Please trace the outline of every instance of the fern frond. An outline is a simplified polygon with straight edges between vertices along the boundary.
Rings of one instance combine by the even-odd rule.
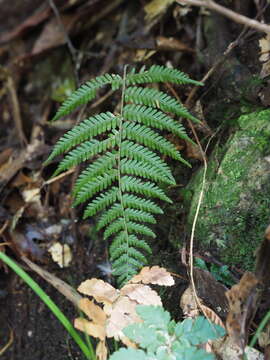
[[[158,170],[165,176],[167,177],[169,182],[173,185],[175,184],[175,180],[168,165],[155,153],[143,146],[127,140],[126,140],[122,142],[121,147],[121,157],[125,157],[139,161],[142,161],[150,164]]]
[[[140,239],[139,239],[133,234],[129,234],[128,238],[128,242],[129,246],[135,248],[135,247],[140,249],[144,251],[149,254],[153,253],[150,247],[144,240]],[[110,253],[112,253],[116,251],[124,245],[127,241],[126,237],[126,233],[125,231],[121,231],[114,239],[110,247]]]
[[[114,148],[117,141],[116,136],[112,136],[107,139],[100,141],[94,139],[90,141],[87,141],[81,144],[81,145],[70,151],[60,163],[57,169],[53,175],[54,176],[58,175],[61,172],[79,164],[100,153],[104,152],[109,149]]]
[[[124,118],[131,121],[135,121],[139,123],[143,123],[144,125],[148,126],[162,130],[166,130],[174,134],[183,139],[193,143],[193,142],[186,133],[185,129],[181,124],[162,112],[154,108],[142,105],[138,105],[130,104],[125,106],[123,110],[123,114]]]
[[[92,116],[78,124],[59,139],[46,163],[59,155],[66,154],[53,175],[56,175],[88,160],[92,162],[80,173],[73,190],[74,206],[86,201],[90,201],[84,212],[84,218],[103,212],[98,220],[97,229],[105,228],[104,239],[112,237],[110,252],[114,275],[119,276],[118,282],[125,282],[136,273],[138,269],[146,263],[146,255],[151,252],[150,246],[136,235],[155,237],[154,232],[147,226],[156,222],[153,214],[160,214],[164,212],[150,197],[173,203],[158,184],[175,184],[175,180],[169,167],[160,155],[165,155],[182,162],[186,165],[190,166],[181,156],[175,145],[162,135],[163,131],[170,132],[187,141],[192,142],[181,123],[173,119],[175,116],[182,117],[198,122],[180,102],[165,93],[152,88],[144,88],[132,85],[146,83],[168,82],[176,84],[190,84],[201,85],[201,83],[192,80],[185,74],[177,70],[155,65],[146,71],[144,67],[137,73],[133,70],[123,78],[118,75],[105,74],[87,82],[72,94],[62,105],[55,116],[54,120],[68,114],[80,105],[85,104],[94,98],[98,90],[104,86],[110,85],[113,91],[122,87],[122,97],[120,115],[107,112]]]
[[[145,264],[147,263],[147,259],[146,258],[141,252],[137,250],[133,247],[129,247],[125,242],[121,247],[118,248],[113,252],[110,251],[110,258],[112,262],[113,262],[119,258],[124,254],[128,254],[128,256],[138,260],[141,264]]]
[[[163,174],[158,170],[154,167],[148,164],[141,161],[131,160],[127,159],[123,159],[122,161],[121,159],[121,173],[124,174],[134,175],[158,182],[164,183],[171,184],[171,183],[167,177],[163,176]]]
[[[122,215],[123,213],[122,207],[120,203],[117,203],[112,206],[108,211],[104,212],[98,222],[97,229],[99,230],[103,227],[107,225],[114,220]],[[124,211],[126,219],[129,220],[134,220],[143,222],[156,223],[156,221],[154,217],[147,212],[145,211],[134,209],[126,208]]]
[[[53,119],[53,121],[57,120],[62,117],[70,113],[79,106],[87,103],[93,99],[96,95],[97,90],[104,86],[108,84],[117,84],[117,82],[122,83],[122,79],[119,75],[111,74],[105,74],[100,76],[99,76],[94,79],[87,82],[80,87],[70,96],[66,99],[58,110],[56,114]]]
[[[132,208],[142,210],[150,213],[157,214],[163,214],[163,210],[151,200],[138,197],[132,194],[127,193],[123,195],[123,201],[124,207]]]
[[[143,125],[131,123],[125,123],[123,126],[123,136],[130,140],[137,141],[147,146],[152,149],[156,150],[163,154],[167,155],[174,159],[183,162],[186,166],[192,167],[187,161],[182,158],[180,154],[172,143],[149,128]]]
[[[163,110],[163,111],[172,113],[181,117],[187,118],[197,123],[200,121],[190,114],[186,108],[180,104],[177,100],[163,92],[157,90],[152,88],[132,87],[128,87],[125,92],[125,102],[131,102],[135,104],[139,104],[149,106]]]
[[[133,232],[138,233],[155,238],[156,236],[151,229],[144,225],[138,224],[134,222],[130,221],[125,221],[124,217],[119,219],[111,223],[106,229],[104,233],[104,239],[106,239],[112,235],[122,230],[127,230],[128,234]]]
[[[117,178],[118,176],[117,170],[111,169],[113,170],[108,171],[108,173],[102,176],[97,176],[96,179],[84,185],[77,193],[75,197],[75,201],[73,202],[73,206],[77,206],[79,204],[86,201],[97,193],[108,188]]]
[[[171,199],[168,198],[164,192],[164,191],[154,184],[148,181],[147,182],[143,182],[140,180],[136,178],[128,176],[123,176],[122,179],[121,184],[121,188],[123,192],[127,191],[128,192],[132,192],[147,196],[148,197],[153,197],[172,203]]]
[[[110,170],[116,165],[117,158],[117,154],[113,152],[107,152],[90,165],[84,170],[82,171],[77,180],[74,186],[73,191],[73,193],[75,196],[82,187],[93,179],[94,179],[98,176],[108,172]]]
[[[98,196],[90,203],[87,206],[84,212],[83,218],[85,219],[86,218],[92,216],[101,211],[112,204],[115,203],[119,196],[119,191],[118,187],[112,187],[111,189],[104,193]]]
[[[113,129],[117,127],[119,122],[119,118],[110,112],[98,114],[83,121],[72,129],[59,139],[54,148],[51,154],[48,158],[46,162],[47,163],[57,156],[69,150],[73,147],[100,134]]]
[[[154,65],[147,70],[142,69],[139,73],[131,73],[127,75],[126,80],[126,85],[132,85],[146,83],[168,82],[178,84],[193,84],[199,86],[203,85],[202,83],[191,79],[184,73],[176,69],[172,69],[164,66]]]

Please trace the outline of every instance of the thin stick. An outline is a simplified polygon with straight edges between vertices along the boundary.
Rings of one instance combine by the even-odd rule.
[[[253,19],[251,19],[245,16],[235,12],[229,9],[218,4],[211,0],[175,0],[178,4],[183,5],[191,5],[195,6],[204,7],[219,13],[229,18],[235,22],[245,25],[258,31],[266,33],[270,33],[270,26]]]

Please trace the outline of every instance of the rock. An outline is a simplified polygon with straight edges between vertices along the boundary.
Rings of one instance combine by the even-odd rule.
[[[195,235],[198,246],[213,250],[217,249],[223,261],[229,264],[240,266],[244,269],[251,269],[254,263],[254,252],[262,239],[265,229],[269,223],[270,215],[270,109],[240,116],[238,120],[239,130],[232,135],[224,146],[218,146],[212,153],[208,166],[204,196],[197,223]],[[202,184],[203,169],[200,169],[185,189],[183,194],[189,207],[188,218],[188,225],[192,225]]]

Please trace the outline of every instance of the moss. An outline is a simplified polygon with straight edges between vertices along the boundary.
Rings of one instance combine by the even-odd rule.
[[[228,141],[225,146],[215,149],[210,159],[203,202],[197,224],[196,237],[200,245],[220,249],[221,256],[226,263],[239,265],[247,269],[253,264],[253,252],[261,238],[270,216],[269,209],[270,189],[269,184],[270,177],[269,173],[270,165],[265,159],[265,155],[269,153],[270,136],[270,110],[267,110],[241,116],[238,120],[239,129]],[[188,218],[188,222],[191,227],[198,201],[202,182],[202,170],[200,170],[186,189],[187,193],[193,192]]]

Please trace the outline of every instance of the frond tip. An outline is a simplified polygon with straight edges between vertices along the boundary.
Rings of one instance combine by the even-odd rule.
[[[148,70],[142,69],[138,72],[133,70],[123,78],[114,74],[101,75],[83,85],[64,101],[54,118],[55,120],[70,113],[79,106],[92,100],[103,86],[110,85],[113,91],[123,88],[120,115],[108,111],[89,117],[74,127],[59,139],[46,163],[58,156],[65,154],[54,175],[78,165],[83,166],[85,162],[90,162],[80,173],[73,189],[74,206],[88,202],[83,215],[84,219],[99,214],[97,229],[102,229],[104,239],[110,239],[111,243],[109,252],[114,274],[117,278],[120,285],[129,280],[147,261],[147,256],[152,250],[143,237],[155,238],[155,234],[149,225],[156,223],[154,215],[164,213],[159,204],[160,200],[173,203],[162,186],[177,184],[166,161],[168,157],[190,166],[173,143],[164,136],[164,132],[171,133],[185,141],[192,142],[180,121],[183,117],[198,123],[198,120],[181,104],[176,99],[157,89],[138,86],[138,84],[167,82],[178,84],[203,85],[178,70],[153,64]]]

